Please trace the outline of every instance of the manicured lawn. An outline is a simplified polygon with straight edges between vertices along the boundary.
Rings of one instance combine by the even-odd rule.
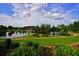
[[[35,37],[29,38],[25,38],[19,39],[21,38],[14,39],[12,40],[20,43],[26,42],[30,42],[29,41],[33,42],[38,43],[43,46],[50,46],[58,44],[59,45],[63,44],[64,45],[69,45],[73,43],[79,42],[79,37],[72,37],[70,36],[62,37],[56,36],[58,37]]]

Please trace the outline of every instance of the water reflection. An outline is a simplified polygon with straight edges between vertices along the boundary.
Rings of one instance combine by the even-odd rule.
[[[3,33],[6,35],[1,36],[0,34],[0,37],[5,38],[13,38],[20,37],[28,35],[28,33],[26,32],[15,32],[11,31],[13,32],[7,32]]]
[[[8,34],[6,35],[12,36],[12,34],[14,34],[13,30],[12,32],[5,33]]]

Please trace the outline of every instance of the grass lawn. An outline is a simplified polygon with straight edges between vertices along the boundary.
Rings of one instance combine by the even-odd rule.
[[[20,43],[27,42],[31,41],[32,42],[38,43],[43,46],[50,46],[58,44],[59,45],[63,44],[64,45],[69,45],[74,43],[79,42],[79,37],[77,36],[78,37],[73,37],[69,36],[63,37],[58,36],[56,37],[36,37],[26,38],[26,37],[21,39],[21,38],[12,39],[12,40]]]

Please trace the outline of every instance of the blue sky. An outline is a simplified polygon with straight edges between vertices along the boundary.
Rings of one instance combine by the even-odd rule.
[[[0,3],[0,13],[4,13],[10,15],[12,15],[13,11],[12,12],[13,5],[12,7],[11,3]],[[67,3],[68,4],[61,3],[63,4],[59,3],[60,4],[55,3],[58,5],[60,5],[64,8],[65,8],[66,11],[69,10],[73,9],[77,4],[78,3],[69,3],[71,4]],[[50,11],[50,9],[54,7],[52,3],[49,3],[47,7],[45,9],[49,11]],[[79,12],[78,11],[78,13],[79,13]]]
[[[13,11],[12,10],[12,5],[7,3],[0,3],[0,13],[4,13],[8,15],[12,15]]]
[[[25,4],[22,3],[22,4],[17,3],[19,4],[16,4],[12,3],[14,4],[8,3],[0,3],[0,25],[10,26],[8,25],[17,26],[21,26],[36,25],[40,25],[44,23],[54,25],[65,24],[69,24],[77,20],[79,20],[79,4],[77,3],[63,3],[57,4],[59,3],[52,4],[54,3],[39,4],[35,3],[31,4],[32,3],[28,4],[29,3]]]

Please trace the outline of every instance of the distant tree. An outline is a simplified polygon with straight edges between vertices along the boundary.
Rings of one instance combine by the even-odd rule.
[[[7,27],[2,25],[0,25],[0,30],[4,30],[3,31],[7,29]]]
[[[35,33],[40,33],[40,28],[41,27],[37,26],[35,28]]]
[[[56,32],[60,31],[59,30],[59,28],[54,26],[51,28],[51,31]]]
[[[0,36],[5,36],[6,35],[7,27],[6,26],[0,25]]]
[[[66,25],[62,24],[57,26],[59,27],[58,28],[61,30],[59,31],[64,30],[66,32],[67,32],[67,28]]]
[[[14,27],[12,26],[8,26],[8,29],[14,29]]]
[[[66,32],[62,29],[61,31],[60,29],[60,35],[65,35]]]
[[[51,28],[50,25],[46,24],[42,24],[40,27],[40,32],[43,34],[48,34],[49,33]]]
[[[74,23],[68,25],[68,29],[71,31],[75,32],[79,32],[79,21],[75,21]]]

